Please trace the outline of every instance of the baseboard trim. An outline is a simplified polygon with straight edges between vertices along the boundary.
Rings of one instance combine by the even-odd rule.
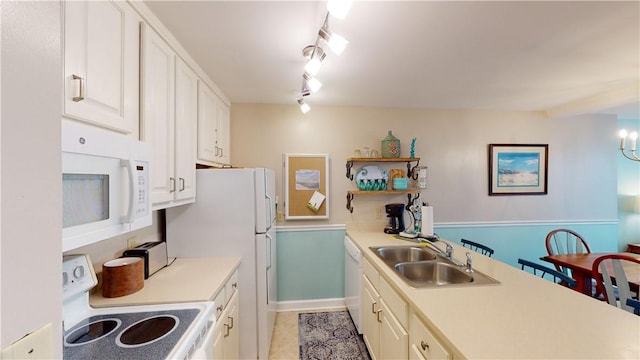
[[[341,308],[346,309],[345,300],[344,298],[333,298],[329,299],[300,300],[288,301],[281,301],[277,303],[277,312],[296,311],[318,310],[325,309],[337,309]]]

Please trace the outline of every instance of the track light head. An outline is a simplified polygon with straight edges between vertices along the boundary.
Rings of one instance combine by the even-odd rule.
[[[304,81],[304,85],[303,87],[309,90],[313,93],[315,93],[322,87],[322,83],[317,79],[313,77],[306,73],[303,74]]]
[[[327,9],[332,16],[338,19],[344,19],[349,11],[352,4],[352,0],[327,0]]]
[[[310,110],[311,109],[309,105],[305,103],[303,98],[301,98],[297,100],[297,101],[300,107],[301,112],[304,114],[308,113]]]
[[[319,30],[319,37],[323,39],[334,53],[339,56],[345,49],[349,42],[343,37],[335,33],[328,30],[329,29],[324,27]]]
[[[318,73],[322,65],[322,62],[326,56],[325,52],[321,47],[314,45],[307,45],[303,50],[303,54],[305,57],[310,59],[304,68],[309,75],[314,76]]]

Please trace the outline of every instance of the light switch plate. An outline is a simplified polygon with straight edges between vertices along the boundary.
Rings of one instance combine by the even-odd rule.
[[[53,333],[52,324],[50,323],[36,331],[25,336],[2,351],[2,360],[17,359],[49,359],[53,357]]]

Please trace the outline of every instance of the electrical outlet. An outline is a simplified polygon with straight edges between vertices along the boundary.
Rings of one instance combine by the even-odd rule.
[[[127,247],[128,249],[132,249],[136,247],[137,245],[137,241],[136,237],[132,237],[127,240]]]
[[[377,207],[375,211],[375,218],[377,219],[381,219],[382,217],[382,209],[379,207]]]
[[[49,323],[40,329],[25,336],[2,351],[2,359],[45,359],[53,357],[53,333],[52,324]]]

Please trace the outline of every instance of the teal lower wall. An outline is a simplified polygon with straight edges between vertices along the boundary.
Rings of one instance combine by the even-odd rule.
[[[344,243],[345,230],[325,230],[277,231],[277,257],[278,301],[315,300],[340,298],[344,297]],[[587,240],[592,252],[613,252],[625,250],[618,248],[618,224],[609,222],[597,223],[555,224],[483,225],[475,225],[436,226],[434,230],[441,238],[459,243],[460,239],[464,238],[485,244],[495,250],[493,258],[516,267],[518,258],[522,258],[541,263],[539,258],[547,254],[544,242],[547,232],[557,228],[568,228],[578,232]]]
[[[320,230],[308,231],[277,231],[277,261],[278,301],[309,300],[339,298],[344,298],[344,244],[345,230]]]

